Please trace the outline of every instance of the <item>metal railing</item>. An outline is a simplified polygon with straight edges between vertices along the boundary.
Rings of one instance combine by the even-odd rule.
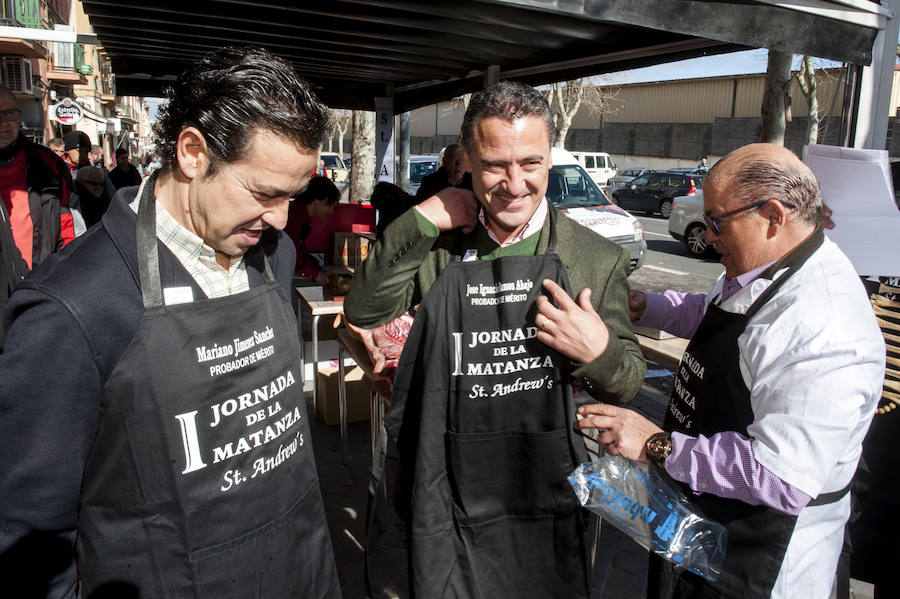
[[[43,28],[41,4],[41,0],[0,0],[0,25],[7,26],[13,26],[35,28]]]

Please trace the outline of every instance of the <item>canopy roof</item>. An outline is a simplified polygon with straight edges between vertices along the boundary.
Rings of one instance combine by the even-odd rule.
[[[83,6],[102,45],[111,58],[119,95],[160,96],[165,83],[206,52],[225,45],[260,45],[292,62],[298,73],[313,84],[322,100],[334,108],[374,109],[374,97],[393,96],[396,113],[482,89],[486,79],[516,79],[535,85],[714,54],[762,47],[859,64],[871,63],[873,41],[889,12],[871,0],[734,0],[463,0],[445,1],[368,0],[266,1],[230,0],[83,0]]]

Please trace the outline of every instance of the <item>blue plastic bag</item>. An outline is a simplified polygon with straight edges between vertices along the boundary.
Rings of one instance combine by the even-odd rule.
[[[620,456],[604,456],[597,461],[579,465],[568,478],[581,504],[621,530],[645,548],[654,552],[670,562],[710,580],[715,580],[719,574],[725,554],[727,531],[721,524],[704,518],[693,509],[681,491],[676,488],[666,474],[655,467],[630,461]]]

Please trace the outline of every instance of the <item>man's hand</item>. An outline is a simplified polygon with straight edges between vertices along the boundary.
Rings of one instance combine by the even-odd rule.
[[[442,231],[449,231],[460,227],[465,234],[474,229],[477,220],[479,205],[472,191],[451,186],[440,191],[426,199],[417,205],[417,209]]]
[[[646,296],[643,292],[635,291],[630,291],[628,300],[629,308],[629,317],[632,322],[642,318],[647,306]]]
[[[537,339],[571,359],[584,364],[592,362],[606,350],[609,340],[609,331],[597,312],[590,303],[591,291],[586,287],[579,295],[577,304],[558,284],[546,278],[542,284],[560,307],[555,307],[546,296],[540,296],[537,301],[538,311],[535,320],[538,330]]]
[[[630,460],[644,463],[648,462],[645,449],[646,442],[650,436],[663,431],[657,426],[633,410],[621,408],[606,404],[588,404],[579,408],[578,413],[585,417],[575,422],[575,429],[597,428],[601,430],[598,440],[610,455],[620,455]]]

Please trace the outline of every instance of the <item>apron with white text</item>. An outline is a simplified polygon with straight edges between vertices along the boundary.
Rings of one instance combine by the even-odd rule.
[[[586,518],[567,481],[568,474],[586,458],[583,439],[572,431],[575,413],[569,378],[569,360],[536,339],[536,300],[542,292],[541,281],[547,277],[569,290],[568,276],[556,252],[555,211],[551,210],[550,243],[546,255],[502,257],[494,260],[456,261],[447,266],[422,302],[400,360],[387,427],[397,442],[403,472],[408,480],[410,586],[414,597],[433,599],[456,597],[469,599],[587,597],[589,573],[585,539]]]
[[[728,312],[711,302],[688,346],[679,366],[663,427],[667,431],[676,431],[692,436],[702,435],[708,437],[720,432],[733,431],[747,437],[747,427],[755,420],[748,389],[741,374],[738,341],[748,322],[821,245],[824,239],[822,231],[818,230],[789,256],[782,265],[789,269],[772,282],[743,314]],[[764,506],[751,504],[706,493],[696,495],[685,483],[677,483],[693,505],[707,518],[724,525],[728,532],[725,560],[719,578],[713,583],[687,571],[676,572],[674,566],[651,554],[648,597],[764,599],[770,597],[798,517]],[[819,505],[838,500],[847,490],[819,495],[808,505]]]
[[[303,393],[296,323],[282,289],[275,281],[261,249],[253,248],[246,257],[264,271],[264,283],[241,294],[168,306],[163,304],[160,284],[153,185],[146,184],[141,197],[137,229],[140,276],[145,308],[138,331],[104,388],[97,437],[85,469],[77,553],[84,597],[114,582],[150,598],[335,598],[341,595],[317,477]]]

